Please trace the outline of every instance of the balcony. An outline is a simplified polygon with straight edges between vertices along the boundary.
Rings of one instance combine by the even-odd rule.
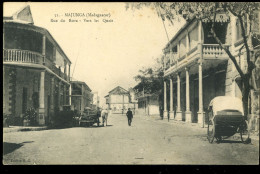
[[[6,62],[14,62],[27,63],[38,64],[42,64],[43,62],[43,56],[39,53],[31,51],[26,50],[12,49],[3,49],[3,61]]]
[[[59,70],[55,65],[55,63],[48,59],[47,58],[43,59],[43,55],[39,53],[31,51],[26,50],[12,49],[3,49],[3,61],[6,62],[12,62],[23,63],[27,63],[34,64],[43,65],[47,67],[63,79],[64,79],[68,81],[68,76]]]
[[[198,57],[200,57],[200,49],[199,45],[197,45],[184,55],[178,58],[178,53],[175,53],[175,51],[172,55],[172,62],[170,65],[170,54],[169,52],[166,56],[165,69],[166,71],[176,64],[176,63],[178,59],[178,64],[179,66],[183,66],[188,62],[194,60]],[[224,50],[217,44],[202,44],[202,49],[203,59],[224,59],[228,58],[228,56]],[[230,46],[225,44],[224,47],[226,47],[228,50]]]
[[[204,44],[202,45],[203,47],[203,58],[212,58],[227,57],[227,55],[224,49],[223,49],[217,44]],[[225,48],[229,49],[229,45],[224,45]]]

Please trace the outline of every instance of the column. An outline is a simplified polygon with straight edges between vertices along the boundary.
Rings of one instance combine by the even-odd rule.
[[[69,78],[68,81],[71,81],[70,72],[70,68],[71,64],[69,64],[69,70],[68,74]]]
[[[190,48],[189,43],[189,32],[187,30],[186,37],[186,58],[187,56],[187,55],[190,50],[189,46]]]
[[[43,59],[43,63],[45,63],[46,47],[46,37],[47,36],[43,35],[42,40],[42,53]]]
[[[44,104],[45,98],[44,100],[45,95],[44,97],[45,93],[44,95],[45,89],[44,90],[45,83],[44,85],[45,77],[45,71],[43,71],[41,72],[40,83],[39,98],[39,117],[38,121],[39,125],[44,125],[45,123],[45,108]]]
[[[55,91],[54,93],[55,90],[54,77],[51,77],[51,84],[50,99],[50,109],[49,122],[52,126],[53,123],[54,109],[54,99]]]
[[[182,114],[180,100],[180,93],[181,93],[180,89],[181,91],[180,84],[181,86],[180,81],[180,73],[178,73],[177,76],[177,105],[176,118],[174,118],[178,121],[182,121]]]
[[[168,117],[167,104],[167,94],[166,89],[167,91],[166,81],[164,81],[164,109],[163,118],[167,118]]]
[[[192,122],[192,114],[190,110],[190,97],[189,90],[190,92],[189,79],[189,68],[186,67],[185,69],[186,71],[186,105],[185,120],[187,122]]]
[[[3,49],[5,49],[5,28],[3,26]]]
[[[170,77],[170,108],[169,115],[169,119],[174,119],[173,103],[173,84],[172,77]]]
[[[69,105],[73,104],[71,102],[71,94],[72,88],[72,84],[70,82],[69,91]]]
[[[61,103],[61,81],[58,81],[58,100],[57,98],[58,102],[58,106],[57,106],[59,109],[59,111],[62,110]]]
[[[202,69],[202,61],[199,61],[199,73],[198,71],[199,75],[199,105],[198,118],[198,122],[203,128],[204,126],[204,118],[205,112],[203,110],[203,84]]]

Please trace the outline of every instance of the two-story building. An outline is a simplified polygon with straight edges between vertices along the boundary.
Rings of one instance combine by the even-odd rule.
[[[112,113],[126,113],[128,108],[131,108],[134,112],[137,105],[137,101],[136,101],[134,96],[132,92],[134,91],[130,90],[130,92],[119,86],[117,86],[117,87],[110,91],[108,95],[106,97],[105,95],[106,103],[107,104],[109,109],[111,109]],[[132,103],[131,101],[131,97],[133,101]],[[131,91],[131,96],[130,94]]]
[[[35,27],[31,12],[30,6],[26,6],[12,15],[13,16],[3,17],[3,113],[6,114],[11,115],[19,120],[28,108],[32,107],[36,109],[38,113],[37,122],[40,125],[48,125],[57,110],[58,112],[61,106],[69,103],[70,70],[71,62],[62,49],[50,33],[44,28],[36,26]]]
[[[203,125],[205,118],[205,112],[211,99],[217,96],[223,96],[227,95],[232,96],[241,97],[241,82],[237,71],[232,61],[223,49],[217,44],[210,31],[211,21],[205,20],[200,21],[194,18],[194,19],[186,23],[167,44],[164,49],[164,117],[167,117],[168,113],[171,119],[182,120],[188,122],[196,122]],[[242,69],[246,68],[245,50],[242,48],[242,56],[239,57],[238,50],[242,47],[243,43],[238,21],[235,16],[219,13],[216,17],[215,31],[217,35],[226,48],[228,48],[237,59],[239,64]],[[259,33],[259,25],[258,28]]]
[[[85,82],[79,81],[70,81],[71,85],[71,105],[73,105],[75,110],[79,111],[79,113],[83,114],[84,108],[87,107],[91,108],[92,107],[93,99],[93,94],[91,93],[91,89],[89,87]]]

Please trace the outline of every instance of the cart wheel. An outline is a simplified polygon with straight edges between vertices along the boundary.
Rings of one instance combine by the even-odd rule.
[[[241,140],[244,144],[245,143],[249,142],[250,138],[249,139],[250,134],[248,128],[248,122],[246,119],[244,123],[243,121],[243,124],[239,127],[240,137],[241,135]]]
[[[208,125],[207,134],[209,136],[207,136],[209,143],[213,143],[215,135],[215,126],[214,121],[210,120],[209,121]]]

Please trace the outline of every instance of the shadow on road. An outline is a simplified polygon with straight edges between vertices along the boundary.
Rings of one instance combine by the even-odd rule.
[[[100,128],[113,126],[114,125],[110,125],[102,126],[104,125],[96,126],[98,125],[94,125],[87,127],[88,126],[83,126],[83,128]]]
[[[244,143],[242,141],[238,141],[237,139],[237,141],[233,140],[222,140],[219,142],[217,143],[242,143],[240,144]]]
[[[3,142],[3,155],[5,155],[12,152],[21,147],[26,143],[31,143],[34,141],[24,141],[26,142],[18,143],[20,144],[14,143]]]

